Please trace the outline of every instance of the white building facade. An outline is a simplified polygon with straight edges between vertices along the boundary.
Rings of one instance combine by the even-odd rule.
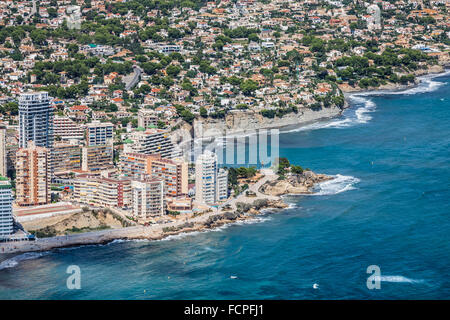
[[[170,138],[170,134],[166,131],[160,129],[152,128],[145,130],[138,130],[130,134],[128,139],[130,143],[126,143],[124,146],[124,152],[127,153],[157,154],[160,154],[164,158],[172,159],[180,157],[182,154],[180,149],[172,142]]]
[[[6,177],[7,175],[7,159],[6,140],[7,131],[6,127],[1,126],[3,127],[0,127],[0,176],[2,176]]]
[[[141,222],[157,216],[161,216],[165,214],[164,189],[164,181],[156,179],[149,179],[141,181],[132,181],[131,185],[132,195],[133,217]]]
[[[0,176],[0,239],[9,237],[13,232],[13,224],[12,203],[12,193],[11,189],[12,187],[9,181],[5,177]]]
[[[218,170],[217,179],[217,200],[219,201],[223,201],[227,199],[228,197],[228,171],[222,168]]]
[[[195,172],[195,198],[198,203],[214,204],[227,198],[227,185],[228,173],[226,170],[218,168],[218,159],[216,154],[208,151],[199,156],[196,161]]]

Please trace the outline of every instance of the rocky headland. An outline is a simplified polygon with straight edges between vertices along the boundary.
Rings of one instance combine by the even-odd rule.
[[[421,83],[421,79],[419,78],[427,75],[431,75],[443,73],[446,69],[446,65],[432,65],[427,68],[423,69],[419,69],[412,73],[417,77],[414,82],[406,84],[388,82],[377,87],[362,88],[358,86],[338,85],[346,97],[350,94],[370,91],[399,91],[404,90],[415,87]],[[403,74],[399,74],[400,77]]]
[[[289,194],[309,194],[313,193],[313,189],[316,184],[333,179],[334,177],[323,174],[317,174],[309,170],[305,170],[300,174],[290,174],[284,179],[277,180],[269,182],[261,186],[259,191],[265,194],[275,196],[279,196]]]

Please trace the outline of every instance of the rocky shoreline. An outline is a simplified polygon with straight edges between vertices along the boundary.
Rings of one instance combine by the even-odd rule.
[[[312,194],[314,186],[319,183],[327,181],[332,180],[334,177],[323,174],[317,174],[311,171],[307,170],[302,173],[303,174],[289,175],[285,180],[279,180],[264,184],[260,189],[260,192],[271,195],[275,196],[279,196],[291,194]]]
[[[358,87],[341,87],[345,100],[344,106],[340,108],[333,106],[329,108],[322,108],[316,111],[306,107],[299,108],[299,112],[288,114],[282,117],[265,118],[256,111],[249,110],[233,112],[227,115],[225,119],[196,119],[192,125],[185,123],[178,129],[173,132],[173,142],[178,143],[196,138],[213,139],[214,137],[230,135],[247,135],[254,134],[257,130],[266,129],[296,128],[327,119],[333,118],[341,115],[344,110],[349,107],[348,97],[354,94],[361,94],[369,92],[391,92],[407,90],[418,86],[421,82],[421,77],[432,75],[438,76],[446,72],[449,65],[442,64],[438,64],[425,69],[420,69],[414,72],[414,76],[418,77],[414,83],[408,84],[389,83],[375,87],[362,88]]]
[[[231,224],[255,219],[262,214],[270,213],[287,208],[289,206],[278,196],[286,193],[305,194],[311,193],[315,184],[332,179],[332,177],[320,174],[316,174],[311,171],[305,171],[299,175],[291,175],[285,180],[266,181],[259,189],[265,198],[258,198],[252,201],[250,196],[244,196],[246,201],[240,201],[235,204],[237,209],[218,213],[208,212],[186,221],[162,225],[136,226],[83,233],[74,235],[50,237],[27,242],[7,243],[0,244],[0,253],[8,254],[35,251],[47,251],[58,248],[63,248],[86,245],[103,245],[113,241],[142,240],[154,241],[185,233],[203,232]],[[287,186],[283,192],[276,191],[281,186]]]
[[[223,119],[195,119],[192,125],[185,123],[176,130],[172,132],[172,141],[177,144],[181,145],[194,139],[214,139],[215,137],[230,136],[245,136],[253,134],[259,130],[263,130],[278,129],[290,127],[297,127],[332,118],[339,116],[349,105],[346,100],[342,108],[334,106],[327,108],[322,108],[316,111],[306,107],[299,108],[298,113],[291,113],[286,115],[281,118],[276,116],[273,118],[268,118],[264,117],[258,112],[250,110],[231,112]]]
[[[198,119],[194,121],[192,130],[195,137],[201,137],[205,138],[229,135],[245,135],[254,134],[257,130],[268,129],[277,129],[291,126],[306,125],[310,123],[339,116],[344,109],[348,107],[348,103],[346,101],[343,108],[332,106],[328,108],[322,108],[319,110],[315,110],[305,107],[299,108],[297,113],[290,113],[281,117],[268,118],[264,117],[258,112],[251,110],[231,112],[225,119]]]
[[[354,94],[370,92],[385,91],[390,92],[401,91],[417,87],[421,82],[420,78],[426,76],[430,75],[434,75],[438,76],[446,72],[448,66],[444,65],[435,65],[425,69],[420,69],[412,73],[417,77],[414,83],[408,84],[388,83],[384,85],[381,85],[377,87],[370,87],[363,89],[359,87],[351,87],[341,88],[343,93],[346,98],[350,95]]]
[[[259,199],[251,203],[237,203],[237,210],[220,213],[210,213],[198,216],[190,221],[173,223],[171,226],[153,225],[148,227],[136,226],[109,230],[90,232],[68,236],[61,236],[20,243],[0,243],[0,252],[3,257],[22,252],[37,251],[47,251],[52,249],[87,245],[103,245],[116,240],[161,240],[170,236],[193,232],[201,232],[220,227],[225,225],[253,219],[264,211],[271,210],[280,210],[289,206],[280,197],[289,194],[311,194],[315,185],[319,183],[333,179],[333,177],[322,174],[316,174],[308,170],[299,175],[288,176],[286,179],[269,181],[259,188],[260,193],[267,195],[268,199]],[[372,91],[391,90],[402,90],[417,86],[418,82],[413,85],[376,88]],[[439,71],[435,72],[428,70],[421,75],[436,74],[436,76],[445,71],[443,67]],[[371,90],[365,89],[346,92],[346,96]],[[192,128],[184,127],[184,130],[192,132]],[[288,125],[276,126],[283,127]]]
[[[162,240],[168,237],[186,233],[199,232],[203,232],[230,224],[253,219],[259,214],[261,209],[282,209],[288,207],[285,203],[281,201],[268,201],[265,206],[260,206],[257,212],[254,207],[247,211],[239,211],[222,213],[210,216],[203,222],[187,222],[176,226],[164,227],[161,226],[160,230],[151,230],[151,227],[132,227],[102,231],[87,232],[81,234],[65,236],[59,236],[48,238],[44,238],[33,241],[6,243],[0,244],[0,254],[8,255],[14,253],[37,252],[48,251],[53,249],[75,247],[89,245],[104,245],[114,241],[119,241],[144,240],[153,241]]]

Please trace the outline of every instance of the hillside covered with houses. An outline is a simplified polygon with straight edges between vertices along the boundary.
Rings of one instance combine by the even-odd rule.
[[[58,115],[70,117],[74,121],[85,124],[93,120],[110,121],[118,128],[138,126],[137,115],[140,109],[148,109],[157,119],[155,123],[160,129],[172,127],[181,119],[189,123],[200,117],[220,119],[232,111],[236,112],[250,109],[268,118],[280,117],[303,108],[317,109],[344,105],[343,92],[396,84],[406,85],[414,83],[415,75],[434,66],[448,64],[450,23],[448,13],[450,3],[444,0],[356,1],[333,1],[311,0],[306,1],[266,0],[224,1],[176,0],[158,1],[144,0],[54,1],[1,1],[0,6],[0,90],[1,117],[13,124],[17,121],[17,96],[26,91],[47,91],[53,99],[52,103]],[[78,25],[69,24],[74,6],[79,9]]]

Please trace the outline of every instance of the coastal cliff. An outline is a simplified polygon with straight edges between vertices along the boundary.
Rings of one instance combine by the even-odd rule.
[[[279,196],[287,194],[311,194],[313,190],[315,184],[333,179],[333,177],[323,174],[317,174],[311,171],[307,170],[300,174],[291,174],[283,180],[277,180],[266,183],[260,187],[259,191],[265,194],[275,196]]]
[[[259,129],[272,129],[309,123],[321,119],[329,118],[341,115],[342,109],[332,105],[328,108],[322,108],[318,110],[313,110],[309,108],[299,108],[297,113],[290,113],[281,117],[268,118],[261,115],[258,111],[250,110],[243,110],[229,112],[224,119],[200,118],[194,120],[193,127],[195,137],[212,137],[227,134],[249,134]]]

